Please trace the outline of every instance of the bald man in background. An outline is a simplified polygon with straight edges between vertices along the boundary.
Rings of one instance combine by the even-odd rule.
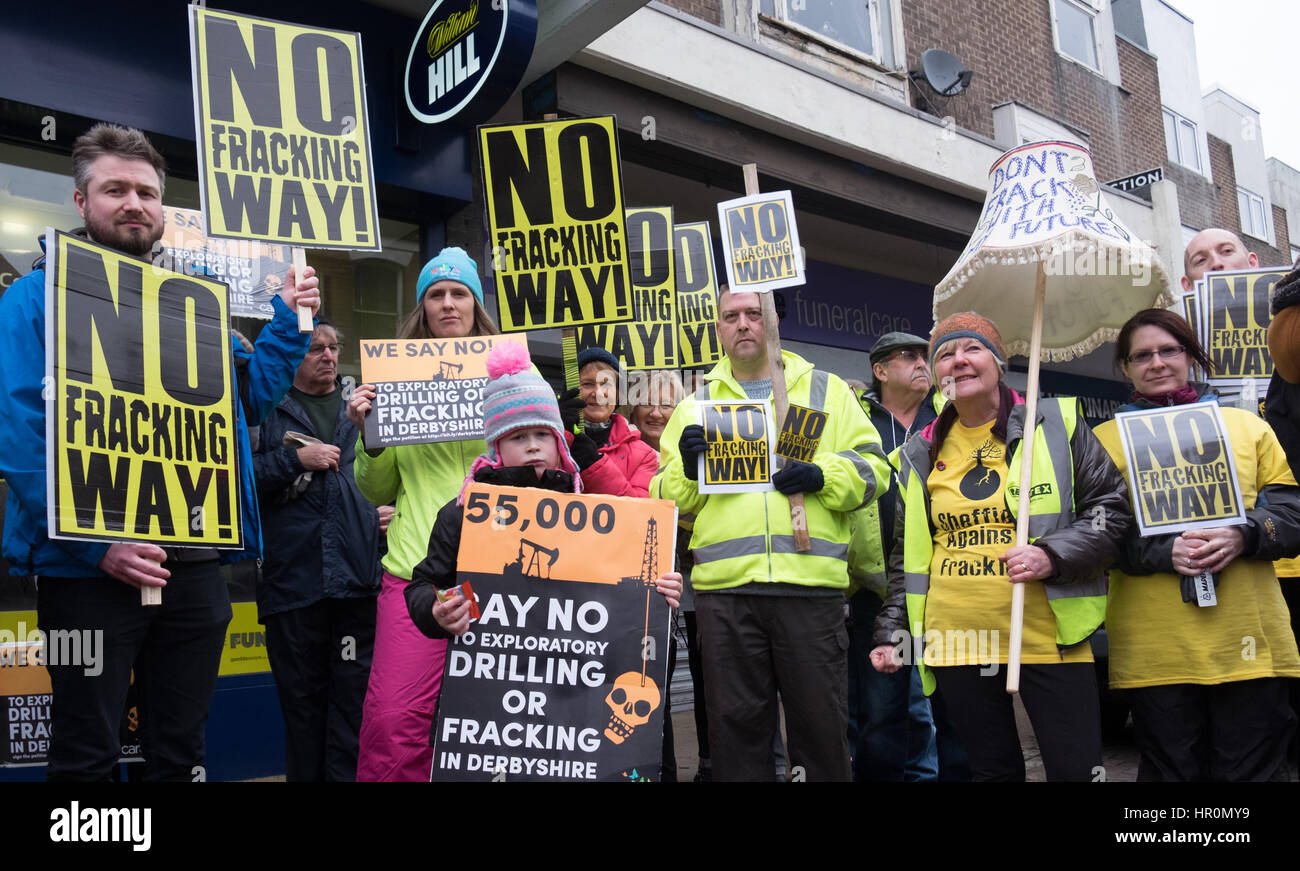
[[[1247,269],[1259,266],[1258,256],[1250,251],[1235,233],[1221,228],[1208,228],[1196,234],[1186,247],[1184,255],[1184,276],[1181,281],[1184,290],[1190,292],[1206,272]],[[1300,581],[1300,559],[1285,559],[1276,561],[1274,566],[1284,598],[1290,611],[1292,629],[1300,638]],[[1280,440],[1284,438],[1282,431],[1274,421],[1275,415],[1267,413],[1267,408],[1279,404],[1275,398],[1284,384],[1279,386],[1280,378],[1275,374],[1265,403],[1266,417],[1278,432]],[[1290,701],[1293,709],[1300,717],[1300,681],[1289,680]],[[1288,459],[1293,469],[1300,461],[1288,452]],[[1300,753],[1300,733],[1292,754]]]

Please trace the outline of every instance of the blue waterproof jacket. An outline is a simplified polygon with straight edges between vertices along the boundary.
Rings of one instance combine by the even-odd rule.
[[[10,286],[0,299],[0,472],[9,484],[2,546],[12,574],[78,577],[102,576],[98,563],[110,545],[102,542],[48,539],[47,531],[46,466],[46,421],[43,381],[45,374],[45,262],[39,261],[34,270]],[[232,336],[237,386],[237,433],[239,452],[241,511],[245,548],[242,552],[222,551],[223,562],[261,557],[260,521],[247,426],[260,424],[290,386],[310,342],[310,334],[299,334],[295,314],[277,296],[274,300],[275,316],[260,332],[252,355]]]

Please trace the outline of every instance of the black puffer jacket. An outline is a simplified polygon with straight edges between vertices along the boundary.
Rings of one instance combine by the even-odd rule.
[[[436,589],[447,589],[457,585],[457,563],[464,509],[454,498],[439,510],[431,533],[427,557],[414,568],[412,578],[404,592],[411,619],[422,633],[431,638],[444,639],[451,637],[433,618],[432,609],[437,600]],[[573,476],[561,470],[547,470],[539,480],[533,466],[518,467],[482,468],[476,473],[475,480],[487,484],[520,487],[534,487],[570,494],[574,492]]]
[[[257,597],[260,618],[304,607],[326,598],[351,598],[378,595],[381,578],[379,520],[375,507],[360,493],[353,475],[354,449],[359,434],[346,415],[346,402],[341,403],[332,444],[340,448],[338,470],[314,470],[310,483],[299,495],[291,495],[293,483],[305,470],[298,460],[296,448],[283,445],[284,434],[290,430],[316,437],[315,431],[306,412],[291,394],[287,393],[261,427],[253,459],[264,537],[263,577],[258,586]]]

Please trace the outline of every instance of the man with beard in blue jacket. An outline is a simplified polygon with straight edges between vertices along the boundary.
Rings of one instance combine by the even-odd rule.
[[[49,780],[108,780],[120,753],[119,727],[133,670],[139,699],[146,780],[203,780],[204,731],[232,606],[216,549],[165,548],[152,544],[57,540],[48,538],[46,493],[45,334],[45,265],[43,259],[0,298],[0,366],[5,382],[0,394],[0,470],[9,485],[2,550],[15,574],[37,576],[39,626],[47,638],[55,631],[79,633],[98,653],[96,662],[50,664],[52,732],[47,771]],[[74,200],[90,240],[146,261],[162,236],[163,159],[140,131],[101,123],[76,140],[73,151]],[[296,281],[292,272],[275,304],[275,317],[261,332],[252,355],[233,342],[240,401],[236,402],[242,525],[247,549],[224,559],[259,558],[261,541],[247,427],[258,424],[287,390],[310,339],[298,333],[294,311],[298,305],[319,308],[317,282],[310,267]],[[166,587],[159,606],[143,607],[140,587]]]

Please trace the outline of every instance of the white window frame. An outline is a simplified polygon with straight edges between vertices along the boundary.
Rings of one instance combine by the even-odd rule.
[[[901,18],[901,8],[897,0],[861,0],[868,8],[871,30],[871,42],[875,53],[868,53],[796,22],[790,13],[790,7],[798,0],[773,0],[773,17],[779,21],[782,26],[803,35],[833,47],[837,50],[881,67],[892,69],[897,66],[893,58],[883,58],[883,44],[879,6],[882,2],[891,4],[891,21],[898,22]],[[897,26],[891,42],[898,44]],[[757,3],[754,8],[761,11],[761,3]]]
[[[1051,18],[1054,47],[1057,53],[1064,58],[1096,73],[1105,76],[1103,51],[1099,36],[1098,18],[1101,10],[1090,0],[1048,0]],[[1086,61],[1065,52],[1061,47],[1060,32],[1060,24],[1057,14],[1057,2],[1066,3],[1090,17],[1093,46],[1097,63],[1095,67]]]
[[[1238,186],[1237,191],[1239,210],[1241,214],[1241,226],[1242,232],[1272,244],[1270,230],[1269,209],[1263,197],[1245,188]],[[1256,226],[1251,213],[1251,206],[1258,204],[1261,224]],[[1247,208],[1241,209],[1243,198]]]
[[[1162,106],[1162,113],[1165,119],[1172,120],[1174,137],[1170,139],[1168,130],[1165,130],[1168,158],[1178,164],[1201,174],[1205,174],[1202,166],[1201,143],[1201,135],[1198,125],[1189,119],[1166,106]],[[1189,127],[1192,132],[1195,146],[1191,156],[1195,162],[1189,162],[1183,153],[1182,144],[1179,134],[1184,127]]]

